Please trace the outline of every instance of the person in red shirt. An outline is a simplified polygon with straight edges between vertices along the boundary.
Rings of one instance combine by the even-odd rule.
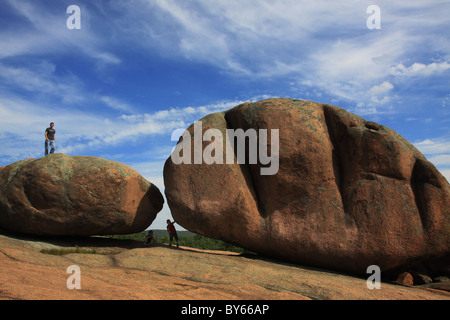
[[[169,234],[170,240],[169,246],[170,245],[171,247],[173,238],[175,238],[175,239],[177,243],[177,247],[179,247],[178,238],[176,230],[174,226],[175,221],[173,222],[171,222],[168,218],[167,220],[167,230]]]

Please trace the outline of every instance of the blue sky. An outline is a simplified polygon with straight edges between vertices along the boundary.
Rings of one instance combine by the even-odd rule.
[[[0,8],[0,166],[27,158],[39,158],[44,154],[43,130],[53,121],[57,132],[57,151],[71,155],[98,156],[130,165],[164,192],[162,168],[174,145],[170,134],[176,129],[182,129],[209,113],[226,110],[243,102],[275,97],[285,97],[309,100],[339,106],[364,118],[390,127],[415,145],[450,180],[450,8],[450,1],[428,0],[371,1],[235,0],[149,0],[107,1],[1,0]],[[81,29],[69,30],[65,24],[70,15],[66,11],[70,5],[78,5],[81,11]],[[366,11],[371,4],[380,7],[381,29],[368,29],[366,23],[371,14]],[[167,203],[151,228],[164,228],[166,219],[171,217]]]

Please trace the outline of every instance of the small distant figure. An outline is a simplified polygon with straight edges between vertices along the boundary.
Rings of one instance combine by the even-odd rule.
[[[176,230],[174,226],[175,221],[173,222],[171,222],[168,218],[167,221],[167,230],[169,234],[170,240],[169,246],[170,245],[171,247],[173,238],[175,238],[175,239],[177,243],[177,247],[179,247],[178,238],[178,236]]]
[[[153,240],[153,231],[151,230],[149,230],[147,235],[144,241],[144,246],[146,247],[150,246],[150,244]]]
[[[45,134],[45,155],[52,154],[54,153],[55,149],[55,136],[56,132],[54,128],[54,124],[52,121],[50,124],[50,127],[46,129]],[[50,152],[49,150],[50,147]]]

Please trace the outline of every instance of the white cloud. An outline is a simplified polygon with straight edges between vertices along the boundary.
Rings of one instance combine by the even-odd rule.
[[[104,52],[94,52],[96,51],[92,52],[92,56],[103,62],[105,64],[120,64],[121,62],[121,60],[117,57],[110,53]]]
[[[141,0],[119,3],[124,18],[116,23],[121,28],[127,18],[127,33],[133,35],[140,45],[164,50],[165,54],[209,63],[225,71],[250,76],[273,76],[301,70],[301,66],[308,63],[304,58],[316,51],[318,45],[324,43],[315,36],[327,33],[332,39],[336,24],[342,27],[353,27],[358,30],[360,15],[365,13],[365,8],[356,1],[336,4],[321,0],[312,2],[295,0],[275,1],[256,0],[250,1],[229,0],[225,1],[178,1],[170,0],[148,1]],[[131,17],[138,16],[143,18],[129,22]],[[360,25],[365,27],[365,20]]]
[[[18,21],[27,21],[28,25],[24,22],[20,25],[14,28],[6,28],[0,31],[0,39],[2,39],[2,46],[0,46],[0,58],[22,55],[41,54],[49,53],[53,54],[65,52],[68,53],[81,53],[97,61],[100,65],[109,64],[118,64],[122,61],[118,57],[104,49],[108,46],[107,39],[101,36],[100,32],[92,26],[96,18],[86,7],[82,6],[82,29],[74,31],[67,29],[66,24],[67,14],[64,5],[60,3],[54,6],[44,6],[37,1],[20,1],[6,0],[7,3],[21,19]]]
[[[369,94],[379,96],[377,95],[383,94],[393,89],[394,87],[390,82],[386,81],[382,83],[383,84],[373,86],[369,91]]]
[[[373,86],[368,92],[369,96],[371,97],[371,101],[379,105],[385,104],[391,100],[391,98],[389,95],[385,95],[395,87],[390,83],[391,82],[386,81],[382,83],[383,84]]]
[[[414,145],[416,147],[424,154],[429,155],[446,154],[450,154],[450,138],[448,137],[439,137],[437,138],[431,139],[427,139],[420,141],[415,142]]]
[[[439,154],[441,155],[436,155],[429,158],[428,160],[437,166],[449,166],[450,168],[450,154]]]
[[[435,165],[438,170],[443,174],[446,179],[450,182],[450,137],[444,136],[446,137],[441,137],[419,141],[413,144],[427,157],[427,159]]]
[[[450,26],[448,18],[444,11],[449,2],[441,1],[398,1],[380,4],[382,17],[382,30],[367,30],[366,24],[368,1],[347,1],[343,2],[290,0],[278,1],[255,0],[251,1],[188,1],[167,0],[151,1],[144,0],[120,3],[125,18],[133,16],[148,17],[126,25],[140,45],[154,48],[166,55],[207,63],[223,71],[239,77],[270,79],[276,77],[284,77],[289,79],[293,91],[324,93],[342,100],[361,103],[359,108],[364,114],[375,110],[379,113],[394,112],[391,108],[396,101],[396,91],[401,89],[403,76],[409,74],[433,75],[448,69],[448,62],[431,62],[418,58],[436,51],[436,56],[443,57],[450,55],[450,47],[443,31]],[[411,61],[412,57],[418,62],[405,68],[402,61]],[[387,82],[394,87],[378,86]],[[304,90],[306,82],[309,88]]]
[[[59,98],[66,103],[78,102],[84,99],[83,95],[81,93],[82,82],[76,77],[70,74],[63,76],[56,77],[54,73],[56,66],[44,60],[38,63],[32,62],[31,66],[11,67],[0,62],[0,79],[4,83],[3,87],[8,87],[21,88],[33,93],[48,94]]]
[[[427,65],[422,63],[413,63],[410,67],[406,67],[401,63],[391,68],[391,74],[398,76],[414,76],[416,75],[429,76],[433,74],[442,72],[450,69],[450,64],[446,61],[444,62],[436,63],[434,62]]]
[[[440,171],[442,175],[446,178],[447,182],[449,182],[450,184],[450,169],[441,169]]]
[[[138,49],[177,59],[186,59],[209,64],[234,76],[256,78],[288,77],[299,89],[307,82],[312,89],[352,102],[362,102],[365,108],[370,109],[377,105],[387,107],[387,102],[391,102],[399,85],[394,81],[407,75],[432,75],[448,70],[450,64],[446,62],[425,62],[416,58],[423,53],[437,52],[442,57],[450,55],[450,47],[443,31],[441,37],[435,30],[446,30],[450,25],[445,9],[449,3],[445,1],[408,1],[404,0],[380,4],[382,17],[382,29],[377,31],[367,29],[366,25],[368,1],[349,0],[344,2],[288,0],[278,1],[256,0],[249,1],[231,0],[223,1],[133,0],[92,3],[90,7],[82,7],[83,25],[81,32],[70,32],[57,26],[65,22],[66,15],[56,15],[54,10],[46,12],[30,1],[7,1],[39,31],[34,38],[29,33],[21,29],[19,38],[6,31],[0,34],[2,41],[0,56],[14,55],[33,52],[56,52],[77,50],[97,60],[100,64],[119,65],[124,60],[112,53],[111,44],[131,45]],[[384,81],[396,86],[384,95],[372,94]],[[105,17],[109,18],[107,32],[96,23]],[[404,61],[411,61],[412,54],[416,62],[405,68]]]
[[[107,106],[115,110],[129,112],[131,112],[133,108],[127,104],[120,101],[112,97],[106,96],[104,96],[100,98]]]

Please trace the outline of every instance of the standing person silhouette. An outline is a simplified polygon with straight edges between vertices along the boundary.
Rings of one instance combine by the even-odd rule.
[[[52,121],[50,124],[50,127],[46,129],[45,134],[45,155],[52,154],[54,153],[55,149],[55,136],[56,132],[54,128],[54,124]],[[49,150],[50,147],[50,152]]]
[[[169,234],[170,240],[169,246],[170,245],[171,247],[173,238],[175,238],[175,239],[177,243],[177,247],[179,247],[178,238],[178,236],[175,228],[174,225],[175,222],[171,222],[168,218],[167,220],[167,230]]]

